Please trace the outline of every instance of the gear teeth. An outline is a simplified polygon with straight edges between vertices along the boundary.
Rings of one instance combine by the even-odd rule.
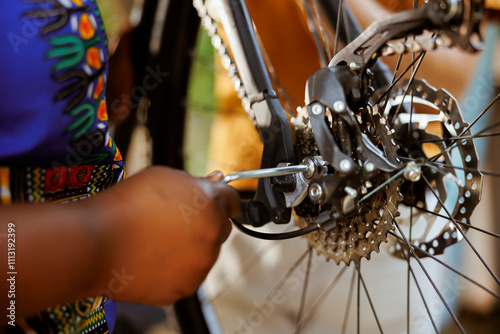
[[[315,247],[317,255],[322,254],[326,261],[333,260],[337,265],[343,262],[348,266],[352,262],[359,264],[362,258],[371,259],[373,252],[380,253],[380,244],[389,242],[387,236],[390,230],[395,230],[392,221],[399,213],[397,208],[402,199],[398,189],[403,179],[398,179],[393,181],[382,190],[373,195],[367,203],[362,203],[357,213],[353,216],[338,221],[337,227],[330,231],[316,231],[304,236],[308,241],[309,247]],[[391,140],[394,132],[388,125],[387,118],[382,114],[377,106],[372,107],[368,106],[362,113],[358,114],[358,122],[363,127],[362,131],[370,135],[374,143],[381,142],[386,148],[387,157],[392,161],[396,160],[397,154],[397,144]],[[292,121],[297,136],[295,147],[296,152],[303,152],[310,149],[312,135],[308,135],[313,131],[307,126],[310,122],[299,114]],[[381,184],[391,176],[381,173],[377,178],[370,180],[374,185]],[[312,223],[303,218],[297,216],[296,223],[300,227],[305,227]]]
[[[386,56],[403,55],[407,53],[415,53],[425,51],[430,51],[434,50],[439,47],[450,48],[453,46],[453,41],[445,35],[439,36],[436,40],[428,39],[421,42],[415,39],[409,40],[405,42],[394,42],[385,44],[381,49],[381,55]]]

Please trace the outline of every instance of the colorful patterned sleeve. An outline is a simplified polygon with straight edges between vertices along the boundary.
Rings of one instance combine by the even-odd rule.
[[[107,107],[105,98],[108,58],[107,41],[102,18],[94,0],[1,0],[0,5],[0,72],[2,76],[0,83],[0,202],[3,206],[15,202],[72,201],[88,197],[109,187],[124,177],[122,158],[108,131]],[[52,308],[30,318],[19,321],[16,333],[22,332],[87,333],[108,333],[114,317],[114,303],[100,297],[70,303]]]

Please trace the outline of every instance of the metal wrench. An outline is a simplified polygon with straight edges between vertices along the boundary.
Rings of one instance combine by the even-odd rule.
[[[262,169],[245,171],[232,173],[227,175],[223,178],[221,182],[227,183],[232,182],[238,180],[249,179],[270,177],[281,176],[300,173],[308,171],[311,167],[307,165],[304,165],[300,165],[279,167]]]

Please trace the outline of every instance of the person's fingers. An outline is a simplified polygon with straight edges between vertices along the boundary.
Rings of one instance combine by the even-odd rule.
[[[224,176],[222,172],[217,170],[207,175],[203,179],[215,184],[215,190],[221,199],[223,207],[228,217],[233,217],[237,215],[241,210],[241,200],[239,195],[236,190],[232,187],[225,184],[220,183]],[[206,191],[207,195],[211,194],[213,190],[207,189]]]
[[[241,199],[237,191],[232,187],[225,184],[220,183],[217,184],[219,195],[222,199],[225,211],[228,217],[235,217],[241,210]]]
[[[219,182],[223,179],[224,175],[223,174],[220,170],[217,170],[212,172],[203,178],[211,182],[215,182],[213,183]]]

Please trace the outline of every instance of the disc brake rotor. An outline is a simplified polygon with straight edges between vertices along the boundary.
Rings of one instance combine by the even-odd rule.
[[[480,200],[482,184],[482,176],[478,169],[478,159],[471,133],[463,119],[457,101],[445,90],[437,90],[429,85],[423,80],[414,80],[405,96],[407,82],[395,85],[388,97],[381,99],[387,102],[382,114],[389,119],[395,132],[394,138],[400,147],[398,153],[404,160],[421,162],[422,178],[414,183],[407,181],[400,187],[405,200],[398,206],[401,215],[397,220],[406,236],[412,236],[410,241],[432,255],[443,253],[444,249],[460,241],[463,237],[460,228],[465,234],[470,223],[470,216]],[[389,250],[393,255],[402,257],[400,245],[396,239],[391,239]],[[375,94],[373,99],[378,99],[379,94]],[[412,107],[415,112],[409,113]],[[406,108],[399,107],[402,103]]]

